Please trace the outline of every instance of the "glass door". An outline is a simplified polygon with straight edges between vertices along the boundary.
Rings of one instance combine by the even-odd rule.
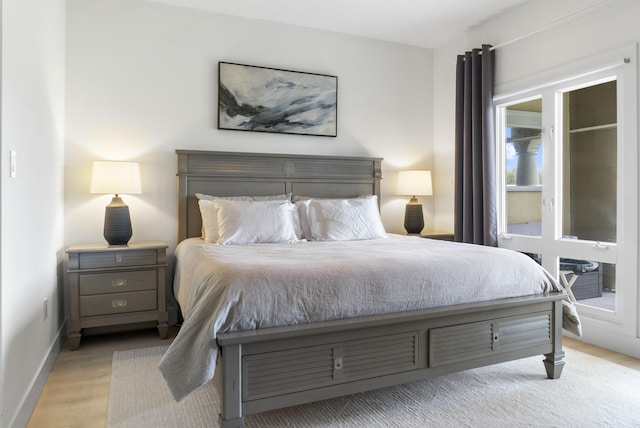
[[[568,244],[560,256],[560,274],[579,304],[614,312],[616,308],[617,210],[618,188],[617,85],[616,79],[599,83],[591,83],[586,86],[561,92],[562,132],[560,138],[562,163],[561,210],[562,240]],[[587,249],[581,249],[575,244],[588,244]],[[588,258],[574,257],[574,253],[581,253]]]
[[[638,207],[638,177],[636,67],[621,61],[606,67],[594,67],[594,72],[581,74],[574,78],[558,79],[547,85],[538,85],[534,89],[496,98],[498,245],[528,254],[559,280],[571,293],[588,333],[600,329],[637,337],[638,333]]]

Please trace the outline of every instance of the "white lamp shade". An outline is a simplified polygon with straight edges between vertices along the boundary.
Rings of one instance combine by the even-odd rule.
[[[431,172],[424,170],[412,170],[408,171],[398,171],[397,190],[397,195],[410,195],[412,196],[421,195],[429,196],[432,195],[432,187]]]
[[[92,174],[90,189],[90,193],[121,194],[141,194],[141,184],[139,164],[135,162],[109,161],[93,161]]]

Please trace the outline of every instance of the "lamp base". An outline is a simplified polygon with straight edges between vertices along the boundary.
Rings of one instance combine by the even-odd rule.
[[[121,198],[116,195],[112,200],[110,204],[105,207],[104,237],[109,245],[127,245],[127,244],[132,236],[132,228],[130,218],[129,207],[123,202]]]
[[[408,234],[420,234],[424,226],[423,207],[414,196],[406,206],[405,210],[404,227]]]

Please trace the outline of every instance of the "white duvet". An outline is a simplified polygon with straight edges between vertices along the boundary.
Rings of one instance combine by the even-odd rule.
[[[174,291],[185,319],[176,338],[160,362],[160,369],[176,400],[180,400],[201,385],[213,379],[218,353],[216,338],[219,333],[315,322],[544,293],[562,289],[545,270],[527,256],[509,250],[411,237],[389,235],[387,239],[355,241],[333,241],[219,246],[194,238],[183,241],[176,249],[177,258]],[[579,332],[579,323],[572,304],[565,303],[565,326],[575,332]]]

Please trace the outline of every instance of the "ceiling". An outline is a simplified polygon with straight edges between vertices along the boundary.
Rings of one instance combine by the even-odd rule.
[[[451,41],[494,16],[528,0],[320,0],[148,0],[157,2],[211,11],[219,13],[347,34],[430,48],[436,48]]]

